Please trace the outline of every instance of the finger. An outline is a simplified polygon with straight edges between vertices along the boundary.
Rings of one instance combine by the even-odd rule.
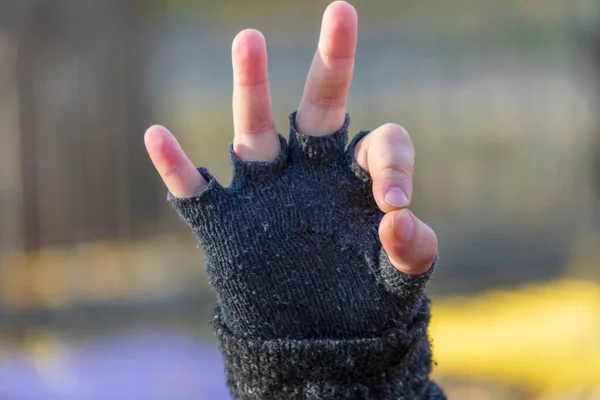
[[[177,197],[185,197],[199,193],[209,184],[206,180],[192,164],[173,135],[166,128],[156,125],[151,127],[146,131],[144,139],[148,153],[156,169],[170,192]]]
[[[359,166],[370,174],[373,181],[373,195],[380,209],[385,212],[408,207],[411,201],[413,189],[412,180],[415,153],[413,145],[409,135],[403,127],[395,124],[386,124],[374,130],[357,143],[354,153],[355,159]]]
[[[235,154],[241,159],[247,161],[272,161],[278,156],[280,145],[272,114],[270,91],[268,78],[267,55],[265,39],[259,31],[248,29],[239,33],[233,41],[232,50],[232,57],[234,84],[233,95],[233,117],[235,134],[233,145]]]
[[[300,132],[312,135],[322,135],[334,132],[341,127],[345,119],[347,98],[352,78],[357,39],[358,19],[355,9],[348,3],[341,1],[336,1],[329,6],[324,13],[318,47],[312,62],[306,82],[302,99],[298,108],[296,119],[296,129]]]
[[[436,235],[430,227],[418,219],[407,209],[391,212],[384,215],[379,228],[379,234],[381,242],[391,262],[399,271],[412,275],[419,275],[428,271],[434,260],[438,250],[438,244]]]

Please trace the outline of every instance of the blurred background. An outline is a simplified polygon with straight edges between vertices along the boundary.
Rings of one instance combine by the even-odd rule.
[[[260,29],[267,37],[274,107],[279,130],[287,136],[287,115],[297,107],[318,37],[321,15],[329,1],[243,0],[0,0],[0,400],[58,399],[227,399],[221,361],[209,323],[214,299],[204,277],[203,258],[193,236],[165,202],[166,193],[143,148],[143,131],[154,122],[170,127],[195,163],[207,167],[224,183],[230,178],[227,144],[232,139],[230,43],[239,30],[250,27]],[[353,133],[391,121],[401,123],[411,132],[417,150],[415,212],[439,234],[441,266],[428,291],[434,300],[432,330],[437,376],[451,399],[600,399],[600,4],[595,0],[391,0],[374,2],[355,0],[360,22],[356,70],[349,106]]]

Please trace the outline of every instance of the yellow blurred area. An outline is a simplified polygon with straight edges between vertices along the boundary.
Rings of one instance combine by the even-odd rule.
[[[433,339],[435,359],[438,363],[435,372],[444,378],[491,381],[529,390],[560,391],[582,388],[600,390],[600,284],[575,280],[558,280],[550,283],[525,286],[514,290],[492,291],[472,296],[439,298],[434,301],[430,333]],[[174,237],[158,237],[151,240],[138,242],[100,242],[84,243],[68,249],[46,249],[25,254],[9,254],[0,260],[0,302],[7,311],[14,313],[38,309],[59,309],[78,304],[100,304],[112,301],[142,301],[172,294],[207,292],[200,251],[190,251],[190,243]],[[29,334],[23,344],[33,355],[55,354],[55,334]]]
[[[194,291],[205,280],[202,271],[202,252],[189,251],[193,242],[169,237],[157,237],[151,240],[135,242],[89,242],[63,249],[48,248],[26,253],[10,253],[0,259],[0,304],[10,312],[17,312],[34,309],[55,309],[79,303],[100,303],[106,301],[120,300],[139,301]]]
[[[493,291],[479,296],[447,299],[434,302],[430,333],[433,339],[435,360],[439,363],[437,370],[440,374],[502,381],[535,390],[590,388],[600,389],[600,285],[584,281],[562,280],[543,285],[527,286],[515,291]]]

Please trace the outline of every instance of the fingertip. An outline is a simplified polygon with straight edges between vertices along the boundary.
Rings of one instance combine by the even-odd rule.
[[[372,174],[373,184],[372,190],[374,198],[380,210],[386,213],[407,209],[410,205],[412,201],[413,189],[410,175],[399,170],[383,169],[375,168]]]
[[[168,140],[168,136],[172,134],[163,126],[159,125],[151,125],[146,131],[144,135],[144,142],[148,150],[163,147]]]
[[[144,135],[144,140],[148,153],[153,164],[169,191],[176,197],[183,197],[195,194],[204,189],[207,185],[207,181],[196,169],[185,154],[178,142],[169,130],[163,126],[159,125],[154,125],[147,129]]]
[[[406,193],[406,191],[398,187],[391,187],[385,191],[384,198],[385,203],[386,203],[392,207],[401,208],[409,206],[409,198]]]
[[[380,225],[379,233],[382,244],[392,264],[401,272],[411,275],[419,275],[426,272],[431,266],[437,254],[438,246],[437,237],[431,228],[423,222],[416,218],[412,212],[406,209],[388,213],[383,218]]]
[[[354,56],[356,49],[358,15],[354,7],[350,4],[344,1],[335,1],[328,6],[324,13],[323,17],[320,42],[319,46],[323,55],[333,58],[349,58]],[[345,44],[341,46],[340,43]]]
[[[245,29],[237,34],[232,43],[232,55],[234,74],[234,79],[237,85],[246,86],[250,86],[262,84],[268,82],[267,62],[266,41],[264,35],[259,31],[255,29]]]
[[[254,44],[261,45],[266,44],[265,38],[263,34],[259,30],[251,28],[247,28],[239,32],[235,37],[233,41],[232,48],[234,50],[243,50],[246,45],[250,44]]]
[[[326,9],[324,14],[324,18],[329,18],[342,17],[338,20],[342,23],[351,24],[358,20],[358,15],[354,6],[347,2],[342,0],[338,0],[331,3]]]
[[[178,144],[168,129],[160,125],[153,125],[147,129],[144,135],[144,142],[148,153],[155,165],[166,155],[172,153],[171,149]]]

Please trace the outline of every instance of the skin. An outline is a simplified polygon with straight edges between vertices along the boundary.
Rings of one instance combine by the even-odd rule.
[[[419,219],[408,209],[412,198],[412,182],[415,152],[410,136],[404,128],[396,124],[387,123],[374,130],[359,142],[355,150],[355,157],[359,165],[370,174],[373,180],[373,195],[380,209],[385,213],[379,228],[380,239],[393,265],[402,272],[413,275],[422,274],[429,269],[438,250],[437,238],[432,229]],[[355,9],[345,1],[335,1],[326,8],[323,18],[319,43],[309,71],[301,101],[297,110],[296,129],[306,134],[318,136],[334,132],[342,126],[346,112],[347,99],[353,73],[357,39],[358,19]],[[265,39],[259,31],[248,29],[239,33],[232,42],[233,88],[234,151],[240,159],[250,161],[273,161],[279,153],[280,147],[272,112]],[[200,193],[208,183],[197,171],[173,135],[164,127],[155,124],[145,132],[145,144],[151,160],[168,189],[176,196],[183,197]]]

